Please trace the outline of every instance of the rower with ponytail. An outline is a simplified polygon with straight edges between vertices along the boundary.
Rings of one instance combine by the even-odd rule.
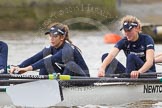
[[[69,29],[67,25],[60,23],[53,23],[47,28],[49,29],[46,33],[45,31],[45,35],[48,35],[49,42],[50,44],[49,46],[44,48],[44,49],[33,56],[27,59],[17,66],[12,68],[11,71],[12,74],[16,69],[18,72],[19,73],[23,73],[29,71],[40,69],[39,75],[47,75],[53,73],[59,73],[64,75],[81,76],[90,76],[89,74],[89,70],[86,63],[81,54],[81,52],[79,48],[73,44],[69,37]]]

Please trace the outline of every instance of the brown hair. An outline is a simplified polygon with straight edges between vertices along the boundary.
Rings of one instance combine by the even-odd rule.
[[[127,15],[121,19],[121,26],[122,26],[124,22],[131,22],[129,23],[134,22],[136,22],[138,25],[139,30],[141,31],[142,29],[141,25],[141,21],[136,17],[131,15]]]
[[[67,40],[71,45],[72,43],[72,42],[69,38],[69,27],[67,25],[60,23],[56,22],[58,23],[54,23],[50,24],[51,25],[47,27],[50,28],[53,26],[57,26],[56,27],[60,28],[60,29],[65,31],[65,40]]]
[[[48,26],[49,30],[52,26],[55,26],[61,29],[62,31],[63,29],[66,33],[65,34],[65,40],[67,41],[74,46],[81,52],[81,51],[77,46],[73,44],[71,40],[69,38],[69,27],[66,25],[61,23],[55,22],[57,23],[53,23]]]

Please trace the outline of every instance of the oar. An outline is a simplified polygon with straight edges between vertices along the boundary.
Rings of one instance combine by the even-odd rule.
[[[162,75],[162,73],[148,73],[146,74],[140,74],[140,78],[141,76],[142,78],[135,79],[131,79],[128,77],[127,76],[128,75],[129,76],[127,73],[126,75],[125,73],[126,76],[122,76],[125,75],[123,74],[111,74],[107,77],[100,77],[102,78],[96,77],[87,77],[75,76],[63,75],[59,75],[58,80],[59,78],[59,82],[61,85],[70,86],[75,86],[73,85],[79,86],[92,85],[93,83],[100,82],[98,83],[105,82],[109,82],[107,83],[114,82],[144,82],[151,81],[151,80],[155,82],[156,80],[156,82],[160,82],[160,80],[156,78],[160,78]],[[22,75],[18,75],[20,76],[18,77],[16,77],[13,75],[11,75],[15,77],[10,77],[12,78],[20,78],[19,80],[15,79],[17,80],[0,80],[0,85],[4,85],[5,83],[8,84],[18,84],[20,83],[31,82],[36,80],[41,80],[39,79],[36,78],[39,76],[37,75],[33,75],[31,78],[33,78],[33,76],[37,76],[37,77],[35,77],[36,79],[27,79],[26,78],[30,78],[30,76],[32,75],[25,75],[26,77],[23,76],[23,77],[20,77]],[[22,78],[24,78],[25,78],[25,79],[22,80]],[[44,80],[43,77],[42,80]],[[49,79],[48,77],[47,79]]]
[[[19,74],[0,74],[0,78],[4,78],[17,79],[50,79],[51,80],[56,79],[65,80],[69,80],[71,78],[70,75],[62,75],[56,74],[42,75],[33,75]]]
[[[8,80],[10,79],[6,80],[7,79],[3,80],[0,79],[0,86],[7,86],[11,84],[18,84],[30,82],[36,81],[38,79],[22,79],[16,80],[18,79],[14,80],[16,79],[10,80],[12,79]]]
[[[0,78],[4,78],[17,79],[51,79],[49,80],[58,79],[63,80],[78,79],[83,79],[81,78],[85,79],[89,79],[89,77],[76,76],[64,75],[55,74],[43,75],[31,75],[15,74],[0,74]],[[151,78],[162,77],[162,72],[151,72],[153,73],[149,72],[151,73],[143,73],[139,75],[139,78]],[[126,78],[130,78],[130,74],[124,73],[122,74],[110,74],[105,76],[107,77],[111,77]],[[90,77],[94,79],[96,78],[94,77]]]
[[[54,106],[62,100],[63,100],[61,93],[62,93],[62,89],[60,88],[57,80],[44,80],[47,79],[56,79],[58,78],[62,80],[66,80],[70,78],[70,76],[68,75],[54,75],[56,74],[48,75],[27,75],[9,74],[0,74],[0,78],[20,79],[32,79],[31,81],[38,79],[43,79],[43,80],[32,82],[21,84],[16,85],[12,86],[8,86],[6,89],[7,94],[10,96],[12,101],[14,105],[19,106],[36,107],[45,107]],[[11,81],[9,80],[8,82],[15,82],[17,80],[13,80]],[[6,79],[5,81],[7,81]]]
[[[151,72],[149,73],[143,73],[139,74],[139,78],[153,78],[162,77],[162,72]],[[125,78],[130,78],[130,74],[126,73],[121,73],[123,74],[109,74],[105,76],[108,77],[112,77]]]
[[[113,78],[101,77],[103,78],[90,79],[92,78],[88,79],[74,79],[63,81],[60,82],[65,82],[70,84],[79,85],[79,84],[84,85],[85,83],[85,85],[89,84],[98,83],[106,83],[121,82],[125,82],[140,83],[149,83],[147,84],[154,83],[162,83],[162,78],[137,78],[139,79],[133,78]]]
[[[47,107],[54,106],[58,103],[62,101],[61,100],[60,88],[57,80],[40,80],[36,81],[27,83],[19,84],[11,86],[6,87],[6,92],[10,97],[14,105],[24,107]],[[5,91],[3,88],[2,91]]]

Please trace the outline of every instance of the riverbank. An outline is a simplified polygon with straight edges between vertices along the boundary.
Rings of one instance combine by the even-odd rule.
[[[43,29],[47,27],[50,23],[55,22],[65,22],[69,24],[70,22],[70,27],[72,28],[76,28],[80,27],[82,29],[91,29],[91,27],[95,27],[90,24],[89,25],[83,20],[79,18],[88,18],[92,20],[97,21],[104,24],[111,22],[117,15],[118,17],[118,13],[116,9],[116,1],[114,0],[102,0],[102,2],[97,0],[58,0],[29,0],[6,0],[1,0],[0,3],[0,25],[4,26],[0,26],[0,30],[38,30],[39,28]],[[74,19],[75,23],[73,24]]]

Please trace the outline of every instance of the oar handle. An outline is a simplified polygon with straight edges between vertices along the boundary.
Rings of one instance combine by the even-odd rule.
[[[153,78],[162,77],[162,73],[157,73],[154,72],[150,73],[143,73],[139,74],[139,78]],[[109,74],[105,76],[107,77],[111,77],[111,78],[115,77],[122,78],[130,78],[130,74],[126,73],[121,73],[123,74]]]

